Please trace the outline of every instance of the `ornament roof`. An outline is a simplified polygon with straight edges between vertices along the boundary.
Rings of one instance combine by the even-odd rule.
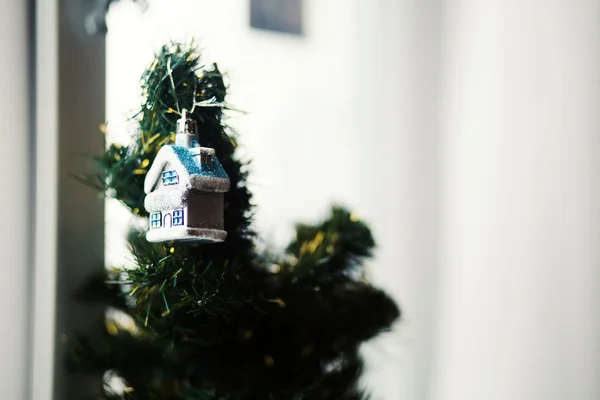
[[[146,194],[152,193],[161,178],[167,164],[171,164],[172,167],[176,169],[180,176],[180,182],[188,187],[187,188],[205,192],[216,192],[223,193],[229,191],[230,183],[228,176],[216,156],[214,149],[202,147],[188,148],[181,146],[164,145],[159,151],[151,167],[146,176],[144,184],[144,190]]]

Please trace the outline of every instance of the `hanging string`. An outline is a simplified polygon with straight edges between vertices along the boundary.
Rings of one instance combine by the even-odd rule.
[[[194,111],[196,106],[203,107],[218,107],[223,108],[227,105],[223,102],[216,102],[216,97],[214,97],[214,96],[209,99],[198,102],[196,101],[197,91],[197,84],[195,84],[194,87],[193,99],[192,104],[192,108],[190,112],[191,115]]]
[[[175,100],[177,111],[180,115],[181,113],[176,93],[176,90],[174,80],[172,73],[173,71],[171,67],[171,59],[169,56],[167,59],[167,70],[171,85],[172,93]]]
[[[197,85],[195,82],[194,87],[192,103],[192,107],[190,112],[192,115],[194,111],[196,106],[196,97]]]
[[[216,102],[216,97],[213,96],[212,98],[199,102],[194,101],[194,108],[195,106],[202,107],[218,107],[222,108],[226,107],[226,104],[222,102]]]
[[[216,102],[216,97],[213,96],[209,99],[198,102],[196,101],[197,91],[197,84],[195,84],[194,89],[192,103],[192,107],[189,113],[192,114],[197,106],[200,107],[214,107],[225,108],[226,104],[223,102]],[[175,100],[175,103],[178,114],[182,115],[179,103],[177,97],[176,93],[176,89],[171,66],[171,61],[170,56],[167,60],[167,68],[168,76],[170,81],[172,93]]]

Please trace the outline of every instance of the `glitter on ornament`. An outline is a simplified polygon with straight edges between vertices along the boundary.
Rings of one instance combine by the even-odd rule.
[[[182,117],[178,122],[174,145],[166,145],[161,148],[145,178],[144,190],[146,194],[144,205],[150,216],[150,229],[145,236],[149,242],[157,242],[176,240],[194,241],[204,243],[224,242],[227,234],[223,229],[224,201],[224,193],[230,189],[230,180],[216,156],[214,149],[199,146],[195,122],[187,116],[187,111],[183,110]]]

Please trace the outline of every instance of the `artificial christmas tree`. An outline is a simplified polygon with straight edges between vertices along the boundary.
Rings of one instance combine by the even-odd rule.
[[[222,191],[224,216],[222,227],[228,237],[221,243],[209,244],[181,241],[147,242],[144,231],[131,230],[130,241],[136,268],[114,268],[101,284],[93,280],[79,295],[89,301],[101,299],[131,317],[126,324],[120,318],[108,318],[101,340],[72,335],[69,341],[69,365],[73,371],[92,373],[111,372],[124,380],[125,388],[118,393],[106,386],[102,399],[269,400],[364,399],[368,396],[357,385],[362,366],[359,345],[390,327],[400,314],[393,300],[364,279],[363,262],[372,252],[374,242],[368,226],[342,207],[333,207],[329,216],[317,225],[297,225],[296,236],[281,256],[257,251],[254,242],[256,234],[251,229],[251,195],[246,185],[247,172],[243,163],[235,156],[236,139],[223,122],[226,88],[217,66],[204,67],[194,47],[171,45],[163,47],[143,76],[144,103],[139,114],[139,132],[130,146],[110,145],[99,159],[101,171],[93,180],[96,185],[142,218],[149,217],[144,205],[144,184],[150,167],[161,149],[173,144],[177,123],[186,109],[191,111],[183,118],[194,120],[201,146],[212,149],[230,182],[228,189]]]

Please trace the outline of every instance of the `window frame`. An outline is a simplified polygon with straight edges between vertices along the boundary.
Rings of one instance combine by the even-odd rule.
[[[33,104],[30,116],[33,121],[33,163],[34,167],[33,188],[33,252],[31,341],[28,398],[38,400],[50,400],[83,397],[96,397],[103,381],[102,375],[88,375],[83,379],[67,372],[65,362],[66,341],[71,334],[79,332],[93,339],[100,336],[104,325],[104,308],[76,302],[73,295],[92,277],[104,273],[104,202],[98,191],[72,178],[90,170],[90,158],[79,155],[100,155],[104,149],[104,137],[98,128],[105,120],[106,73],[105,68],[105,37],[91,36],[86,32],[85,19],[96,6],[95,2],[76,0],[26,0],[30,15],[31,76]]]
[[[185,214],[184,209],[176,209],[178,210],[173,210],[172,215],[172,225],[173,227],[178,226],[184,226],[185,222]],[[176,223],[176,219],[181,221],[181,223]],[[176,215],[176,213],[181,213],[181,215]]]
[[[179,175],[177,171],[178,170],[167,170],[162,172],[162,182],[164,186],[168,186],[175,185],[179,184]],[[170,173],[172,173],[172,175],[166,175]]]
[[[163,219],[162,212],[158,211],[160,212],[155,212],[151,213],[150,220],[150,228],[153,229],[162,228],[163,224],[162,217]],[[159,224],[155,226],[156,221]],[[159,218],[154,218],[157,217]]]

